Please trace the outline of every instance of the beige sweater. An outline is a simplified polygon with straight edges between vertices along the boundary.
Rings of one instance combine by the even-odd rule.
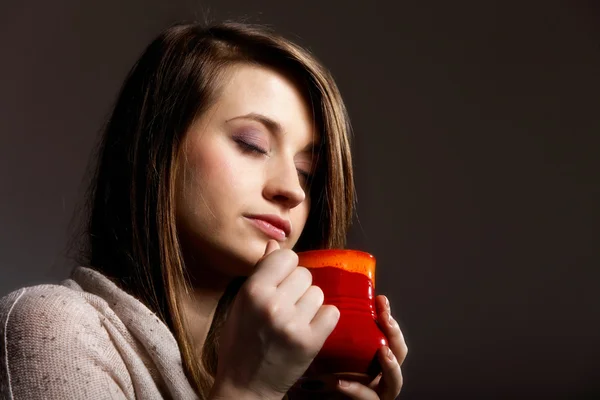
[[[0,299],[0,395],[2,399],[28,400],[107,399],[198,399],[184,373],[177,343],[167,326],[139,301],[120,289],[103,275],[88,268],[79,267],[74,270],[72,277],[59,285],[39,285],[18,290]]]

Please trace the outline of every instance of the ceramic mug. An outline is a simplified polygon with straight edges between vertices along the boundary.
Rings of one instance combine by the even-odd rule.
[[[380,347],[388,344],[387,339],[378,326],[375,304],[375,274],[376,260],[374,256],[363,251],[334,249],[299,252],[299,265],[309,269],[313,278],[313,284],[321,288],[324,294],[324,304],[334,304],[340,311],[340,318],[337,325],[304,375],[296,385],[297,389],[311,391],[328,391],[340,379],[357,381],[366,384],[375,378],[381,370],[377,357],[377,352]]]

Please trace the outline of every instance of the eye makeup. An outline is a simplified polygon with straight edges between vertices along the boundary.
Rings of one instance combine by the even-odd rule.
[[[254,131],[250,130],[246,130],[237,133],[233,135],[233,140],[240,146],[242,150],[252,153],[263,155],[268,155],[269,151],[269,145],[268,141],[264,139],[264,135],[259,132]]]

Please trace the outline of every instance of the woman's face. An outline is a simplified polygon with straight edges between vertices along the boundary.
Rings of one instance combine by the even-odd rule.
[[[178,229],[186,259],[230,276],[246,275],[263,254],[268,240],[276,239],[282,248],[293,248],[305,226],[310,206],[310,197],[306,191],[307,176],[314,173],[313,147],[318,144],[310,110],[294,82],[273,70],[258,66],[241,64],[232,67],[216,103],[192,124],[184,139],[177,179],[176,206]]]

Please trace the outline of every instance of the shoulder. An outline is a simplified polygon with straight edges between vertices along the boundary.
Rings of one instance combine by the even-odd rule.
[[[90,396],[100,388],[105,397],[110,390],[118,397],[122,386],[126,387],[132,385],[128,377],[123,375],[126,369],[102,322],[102,316],[86,299],[81,292],[64,286],[54,285],[39,285],[18,290],[0,299],[0,369],[2,385],[0,393],[4,395],[10,394],[10,398],[44,398],[40,393],[53,394],[51,398],[58,398],[66,393],[80,393],[86,390]]]
[[[77,291],[60,285],[38,285],[17,290],[0,299],[0,328],[3,332],[3,337],[26,329],[31,334],[27,337],[42,335],[46,332],[50,332],[58,326],[63,334],[83,326],[88,326],[92,328],[101,328],[99,314],[89,302]]]

